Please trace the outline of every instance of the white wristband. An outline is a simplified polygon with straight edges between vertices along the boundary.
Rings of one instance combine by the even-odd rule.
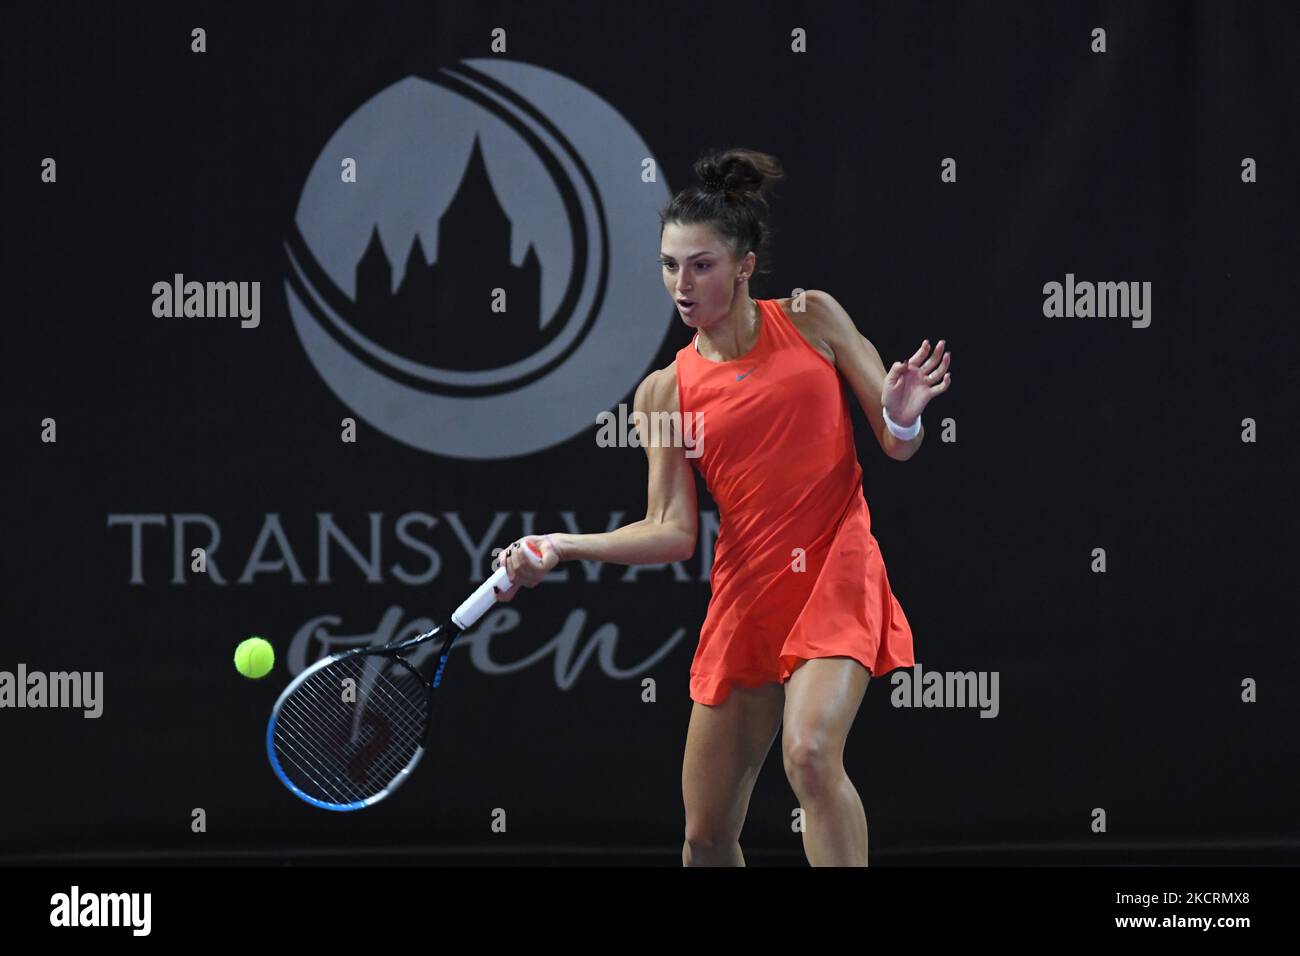
[[[915,438],[919,434],[921,427],[921,418],[919,415],[911,427],[904,428],[893,421],[882,403],[882,411],[886,425],[890,432],[898,439],[904,441],[909,441]]]

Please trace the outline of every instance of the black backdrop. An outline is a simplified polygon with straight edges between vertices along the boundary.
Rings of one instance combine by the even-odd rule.
[[[655,847],[675,855],[682,835],[680,764],[690,706],[687,671],[708,599],[709,538],[677,569],[574,565],[492,617],[502,634],[458,645],[441,704],[445,725],[426,764],[403,792],[366,814],[330,815],[298,803],[275,783],[261,747],[266,712],[295,669],[324,652],[318,635],[372,635],[386,618],[401,629],[460,600],[488,570],[465,546],[499,547],[526,531],[605,530],[644,514],[644,451],[597,447],[595,420],[690,340],[658,278],[656,203],[688,181],[691,161],[707,146],[745,145],[777,154],[789,172],[774,201],[776,253],[756,296],[822,287],[837,297],[889,364],[942,337],[953,351],[953,388],[927,409],[925,447],[907,464],[887,460],[853,409],[874,529],[926,670],[998,672],[1001,712],[891,707],[889,675],[872,681],[844,757],[869,813],[873,856],[900,860],[947,848],[1041,848],[1071,860],[1089,848],[1200,846],[1295,847],[1297,651],[1290,609],[1295,460],[1297,14],[1261,4],[710,5],[671,2],[646,6],[511,3],[329,6],[27,6],[6,32],[4,179],[6,521],[2,669],[103,671],[104,713],[1,709],[0,850],[14,858],[39,853],[292,851],[348,847]],[[452,196],[478,131],[489,177],[515,227],[512,265],[534,244],[552,307],[578,258],[558,246],[578,236],[609,270],[576,279],[605,337],[593,371],[556,373],[547,394],[499,387],[488,417],[461,403],[411,427],[456,435],[463,454],[443,454],[391,435],[415,412],[376,383],[328,383],[294,321],[295,233],[316,254],[361,249],[377,228],[399,282],[414,227],[448,294],[500,284],[486,227],[437,232],[438,206]],[[437,78],[472,60],[564,131],[587,169],[623,173],[592,184],[607,218],[600,230],[552,216],[558,183],[535,177],[527,139]],[[260,325],[242,329],[238,318],[156,318],[153,284],[186,280],[261,283]],[[1043,285],[1077,280],[1151,282],[1151,319],[1044,317]],[[743,846],[800,857],[778,745],[755,789]],[[257,633],[277,647],[276,671],[260,683],[239,678],[230,662],[235,643]],[[219,528],[218,582],[186,568],[208,530],[194,518],[175,556],[180,516],[205,516]],[[379,572],[371,576],[335,542],[322,574],[317,536],[328,519],[368,558],[374,520]],[[280,529],[298,567],[243,574],[252,557],[285,558],[269,528]],[[352,194],[338,183],[341,156],[363,156]],[[141,523],[140,580],[133,579],[132,521]],[[485,309],[458,326],[481,343]],[[1095,807],[1108,811],[1108,833],[1089,829]],[[339,440],[343,418],[357,419],[357,442]],[[190,52],[193,28],[206,29],[207,53]],[[1242,182],[1242,158],[1258,162],[1258,183]],[[792,29],[807,30],[807,53],[791,52]],[[57,160],[57,184],[40,181],[45,157]],[[1106,29],[1107,52],[1091,52],[1093,28]],[[1241,701],[1245,679],[1258,681],[1258,703]],[[57,443],[41,441],[43,419],[56,420]],[[957,161],[957,182],[941,181],[944,158]],[[717,509],[700,488],[705,529]]]

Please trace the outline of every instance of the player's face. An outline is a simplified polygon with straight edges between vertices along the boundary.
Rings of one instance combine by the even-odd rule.
[[[736,278],[740,270],[727,243],[708,225],[667,223],[663,230],[661,240],[661,265],[664,284],[686,325],[695,328],[709,325],[726,315],[732,304],[737,287]]]

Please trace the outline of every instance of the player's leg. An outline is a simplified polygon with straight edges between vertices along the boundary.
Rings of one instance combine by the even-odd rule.
[[[863,805],[842,764],[846,738],[864,695],[871,674],[862,664],[846,656],[811,659],[797,667],[785,684],[783,759],[787,776],[804,812],[804,849],[811,866],[844,865],[866,866],[868,862],[867,822]]]
[[[714,706],[694,702],[688,729],[682,775],[685,822],[683,865],[745,866],[739,840],[754,784],[780,727],[785,698],[781,683],[767,683],[755,688],[733,687],[724,702]]]

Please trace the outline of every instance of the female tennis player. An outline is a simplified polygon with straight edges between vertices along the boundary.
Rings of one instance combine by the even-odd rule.
[[[690,672],[691,711],[682,774],[685,817],[684,865],[745,865],[739,839],[758,773],[782,724],[784,768],[803,812],[805,852],[810,865],[868,865],[868,831],[863,803],[843,767],[844,745],[871,676],[914,665],[912,631],[890,587],[864,496],[845,387],[853,390],[885,455],[902,462],[912,458],[924,438],[919,416],[932,398],[949,389],[951,354],[925,340],[909,359],[885,369],[877,351],[830,294],[808,290],[802,299],[751,299],[748,286],[769,238],[766,192],[784,173],[774,156],[742,149],[704,156],[694,166],[700,182],[679,192],[661,214],[661,262],[665,286],[694,337],[667,367],[649,374],[635,391],[635,411],[702,413],[702,453],[688,455],[681,436],[658,432],[648,441],[649,477],[647,517],[610,533],[531,535],[545,554],[541,566],[524,559],[519,541],[503,552],[512,586],[500,599],[510,601],[520,585],[534,588],[560,560],[593,559],[628,565],[687,560],[697,546],[695,464],[720,510],[720,526],[711,573],[711,598]]]

